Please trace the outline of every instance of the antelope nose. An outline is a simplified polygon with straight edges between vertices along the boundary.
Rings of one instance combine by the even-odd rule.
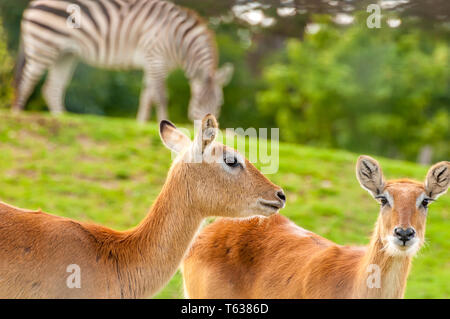
[[[276,194],[277,196],[283,203],[286,202],[286,197],[283,191],[284,190],[278,190]]]
[[[403,242],[404,244],[415,236],[415,231],[414,229],[410,227],[405,229],[398,227],[396,228],[395,228],[394,232],[397,238]]]

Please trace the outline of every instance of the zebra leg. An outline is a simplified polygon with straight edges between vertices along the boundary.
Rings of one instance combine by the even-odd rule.
[[[167,97],[165,81],[162,81],[155,85],[155,95],[154,97],[157,109],[156,108],[158,122],[159,122],[165,119],[168,119],[167,108]]]
[[[36,85],[48,67],[48,64],[29,59],[27,59],[21,71],[20,77],[17,81],[15,93],[15,99],[12,108],[13,111],[16,112],[23,110],[28,99],[34,90]]]
[[[65,111],[64,102],[65,91],[70,80],[72,78],[73,72],[76,66],[77,62],[75,56],[67,55],[60,58],[50,67],[46,81],[43,87],[42,92],[49,108],[50,112],[55,115],[63,113]]]
[[[144,87],[140,97],[140,104],[137,118],[138,122],[144,123],[149,120],[151,111],[152,102],[155,102],[157,109],[156,108],[158,121],[160,121],[167,118],[167,96],[166,92],[165,79],[156,79],[147,77],[144,83]]]
[[[144,69],[144,87],[141,96],[139,109],[137,118],[140,123],[144,122],[148,120],[150,116],[151,106],[152,102],[155,102],[157,107],[157,116],[158,120],[167,119],[167,108],[166,87],[165,82],[168,72],[166,64],[158,58],[149,57],[149,62]]]
[[[140,104],[137,118],[138,122],[144,123],[149,120],[150,116],[152,102],[155,102],[157,109],[156,108],[158,121],[160,121],[167,118],[167,97],[166,93],[165,80],[161,81],[147,80],[145,82],[145,86],[141,94],[140,100]]]
[[[152,90],[147,83],[147,81],[145,81],[140,97],[139,107],[137,117],[137,121],[141,123],[144,123],[149,120],[151,111],[152,99]]]

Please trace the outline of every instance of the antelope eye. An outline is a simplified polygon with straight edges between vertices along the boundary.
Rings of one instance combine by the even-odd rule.
[[[237,159],[236,157],[230,157],[224,156],[224,162],[225,162],[227,166],[234,168],[240,166],[240,164]]]
[[[386,197],[382,196],[377,196],[376,199],[377,197],[380,201],[382,206],[386,206],[384,205],[388,204],[388,201]]]
[[[421,203],[424,208],[427,208],[431,200],[426,198],[426,199],[423,200],[422,203]]]

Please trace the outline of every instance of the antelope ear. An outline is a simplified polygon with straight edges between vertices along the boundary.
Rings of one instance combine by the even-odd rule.
[[[175,152],[178,153],[182,150],[190,145],[191,143],[190,139],[186,135],[176,128],[174,124],[167,120],[162,120],[160,123],[160,135],[161,139],[166,147]]]
[[[434,199],[438,198],[439,196],[443,194],[447,191],[450,184],[450,162],[444,161],[436,164],[431,167],[428,172],[426,177],[425,184],[425,188],[427,195]]]
[[[206,114],[202,120],[201,127],[194,141],[194,152],[197,154],[203,154],[205,148],[215,140],[217,133],[218,128],[218,124],[216,118],[211,114]]]
[[[218,84],[222,86],[222,87],[227,85],[231,80],[234,72],[234,68],[233,64],[229,63],[225,63],[222,67],[217,70],[216,73],[215,78]]]
[[[378,162],[374,159],[365,155],[361,155],[358,159],[356,166],[356,175],[359,182],[362,187],[371,193],[374,197],[382,193],[385,186],[385,180],[380,166]]]

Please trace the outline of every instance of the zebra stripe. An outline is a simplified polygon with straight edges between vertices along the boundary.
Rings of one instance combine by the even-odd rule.
[[[16,99],[14,103],[14,110],[21,110],[45,71],[49,71],[43,90],[44,97],[52,113],[64,112],[64,93],[78,60],[96,67],[121,70],[140,69],[144,71],[144,86],[141,93],[138,120],[147,121],[152,103],[156,103],[158,120],[167,118],[167,104],[165,80],[169,72],[178,66],[183,69],[191,85],[191,100],[189,106],[189,115],[191,119],[202,117],[204,113],[218,114],[223,98],[222,87],[231,78],[232,66],[217,69],[218,59],[217,50],[213,32],[208,29],[205,22],[192,10],[180,7],[170,2],[158,0],[33,0],[24,12],[21,24],[21,48],[23,52],[19,57],[16,78]],[[80,28],[71,28],[68,22],[72,17],[68,11],[69,5],[76,5],[79,11]]]

